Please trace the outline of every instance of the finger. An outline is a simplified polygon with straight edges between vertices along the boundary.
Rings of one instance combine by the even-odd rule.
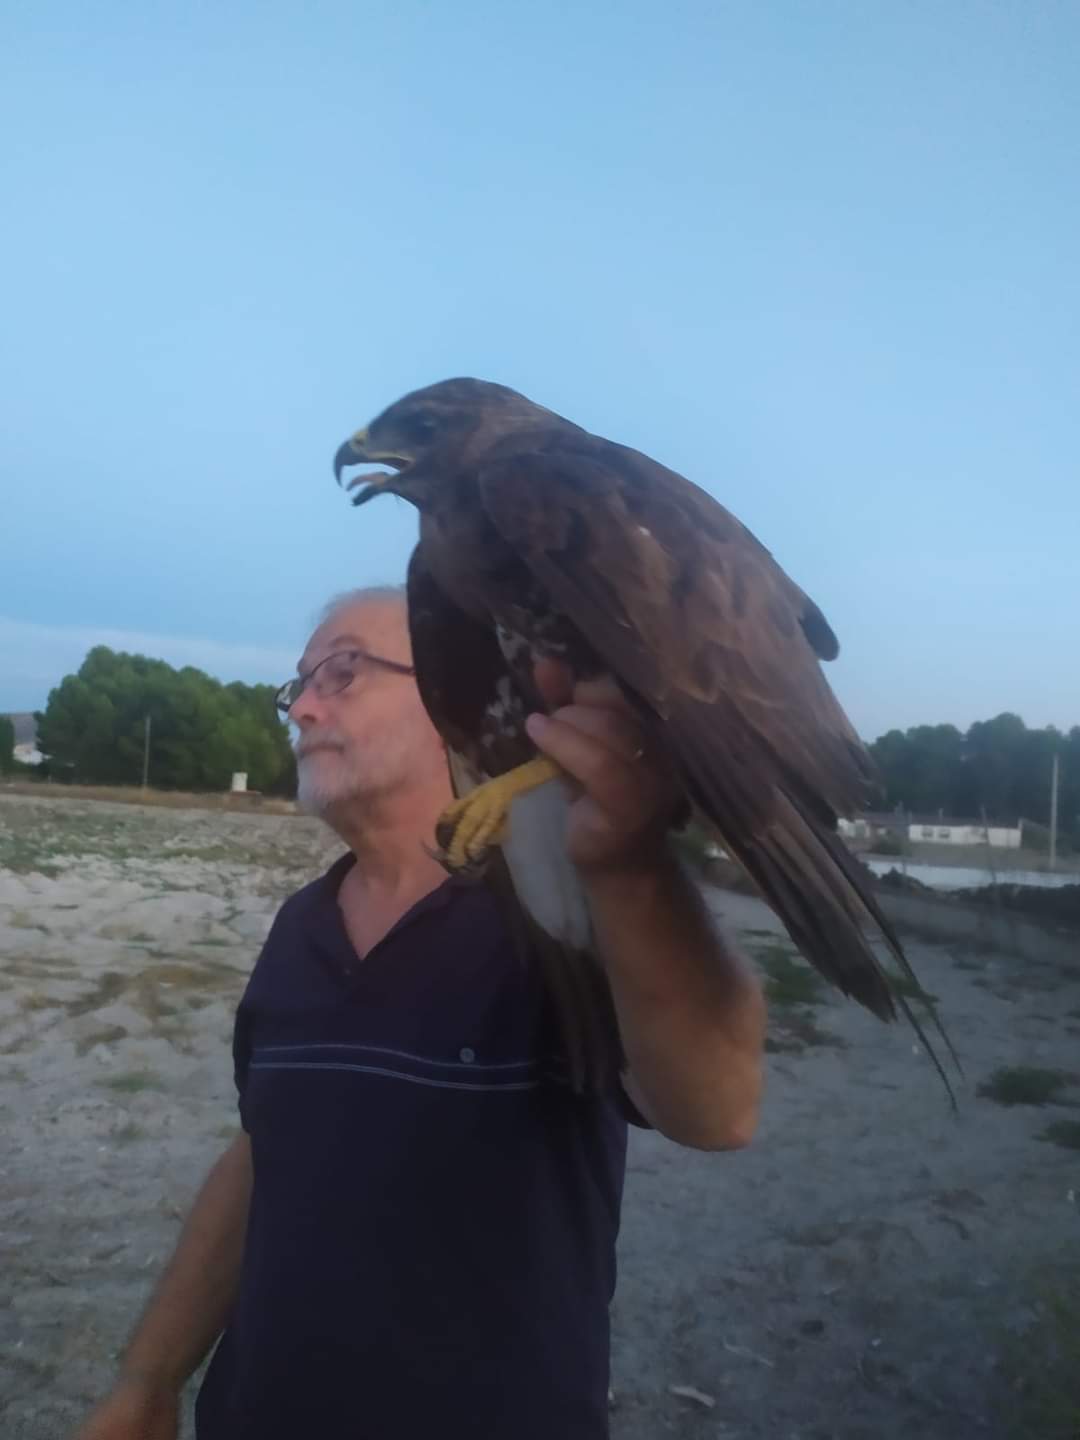
[[[679,787],[678,770],[671,757],[642,726],[637,714],[632,709],[573,704],[559,708],[548,718],[563,721],[602,742],[623,762],[632,762],[636,769],[647,771],[660,779],[668,789]]]
[[[628,715],[615,709],[574,703],[556,709],[550,718],[567,724],[601,742],[622,759],[637,761],[642,757],[645,747],[645,738],[639,725]]]
[[[534,663],[534,682],[546,707],[550,711],[567,702],[573,697],[573,675],[569,666],[559,660],[545,656]]]
[[[580,703],[618,710],[632,715],[634,711],[632,706],[621,686],[612,675],[602,675],[592,678],[578,680],[573,689],[573,699]]]
[[[594,799],[600,807],[614,817],[636,817],[642,808],[652,809],[666,793],[668,788],[663,778],[616,751],[605,741],[562,719],[533,714],[526,721],[527,730],[537,747],[552,759]]]

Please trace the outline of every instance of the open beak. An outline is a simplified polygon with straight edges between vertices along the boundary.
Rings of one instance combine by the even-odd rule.
[[[360,465],[381,464],[390,465],[395,473],[407,468],[410,462],[406,457],[370,449],[366,428],[356,433],[339,448],[334,458],[334,473],[338,485],[342,486],[342,476],[345,469]],[[354,506],[363,504],[383,491],[396,476],[392,473],[365,473],[352,477],[343,488],[357,491],[352,500]]]

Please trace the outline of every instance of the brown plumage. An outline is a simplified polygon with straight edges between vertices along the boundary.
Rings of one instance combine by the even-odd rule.
[[[831,982],[885,1020],[901,1009],[917,1024],[879,963],[865,932],[869,922],[907,973],[907,960],[860,867],[834,833],[836,817],[863,806],[875,783],[871,760],[826,682],[820,663],[837,655],[837,640],[821,612],[738,520],[699,487],[641,453],[596,436],[501,386],[461,378],[420,390],[395,403],[337,452],[335,471],[363,462],[389,463],[395,473],[366,478],[355,503],[387,490],[413,501],[420,511],[420,541],[410,564],[408,589],[417,676],[424,704],[447,744],[477,778],[503,773],[535,753],[523,730],[524,715],[537,706],[531,667],[540,655],[557,655],[579,676],[608,672],[619,681],[656,745],[670,757],[691,805],[744,867],[807,959]]]

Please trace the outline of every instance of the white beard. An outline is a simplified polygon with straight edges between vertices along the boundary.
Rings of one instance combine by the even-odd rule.
[[[302,813],[323,817],[333,808],[385,794],[407,781],[410,770],[410,757],[415,755],[417,738],[407,726],[384,738],[377,746],[361,748],[336,736],[332,738],[341,748],[297,756],[297,806]]]
[[[331,758],[329,753],[321,752],[307,757],[297,757],[297,806],[302,813],[321,817],[334,805],[352,800],[364,791],[361,780],[353,771],[343,751]]]

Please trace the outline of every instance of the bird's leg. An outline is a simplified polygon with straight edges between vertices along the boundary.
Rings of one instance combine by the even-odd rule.
[[[443,812],[436,825],[436,840],[441,849],[440,859],[449,871],[460,871],[481,866],[489,849],[503,838],[511,802],[516,797],[537,788],[563,773],[552,761],[542,755],[537,757],[481,785],[456,801]]]

